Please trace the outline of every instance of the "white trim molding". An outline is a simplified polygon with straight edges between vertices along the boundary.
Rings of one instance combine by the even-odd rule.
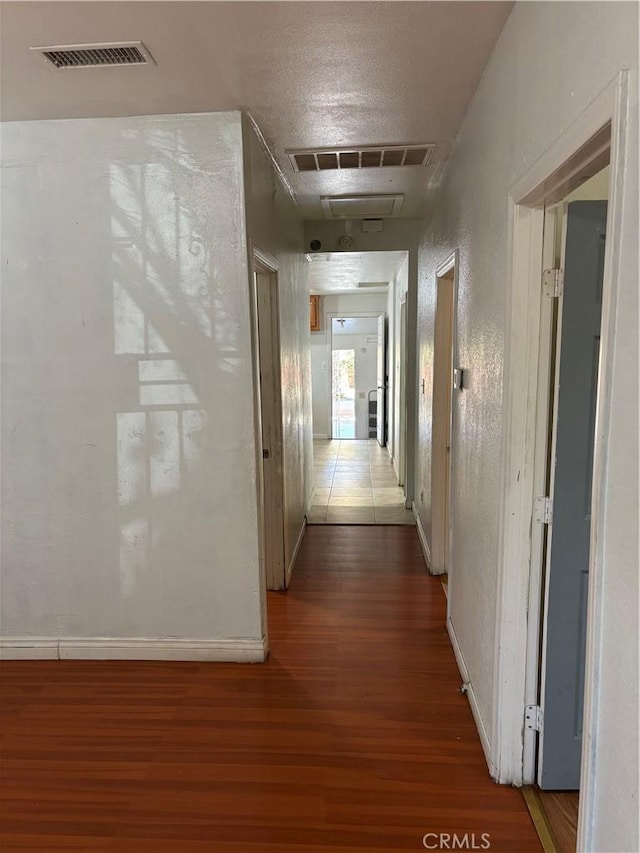
[[[57,639],[34,637],[23,638],[19,637],[0,638],[0,660],[50,660],[59,659],[59,643]]]
[[[307,519],[305,514],[301,527],[297,541],[286,572],[286,587],[288,587],[298,556],[306,531],[307,523]]]
[[[305,515],[308,515],[311,510],[311,508],[314,504],[316,495],[316,486],[314,485],[311,489],[307,497],[305,508]]]
[[[472,713],[479,735],[485,756],[491,775],[495,776],[495,770],[492,764],[492,750],[487,730],[481,715],[477,699],[470,676],[451,618],[448,616],[446,626],[462,680],[461,692],[465,693],[469,701]]]
[[[206,661],[237,662],[264,662],[267,654],[266,638],[254,639],[201,639],[91,638],[49,638],[5,637],[0,639],[0,659],[6,660],[63,659],[126,660]]]
[[[578,850],[591,849],[595,795],[594,765],[599,695],[599,664],[602,641],[603,507],[609,435],[610,382],[613,360],[613,335],[621,249],[622,194],[628,119],[628,72],[622,71],[509,191],[509,238],[510,264],[507,311],[501,499],[499,517],[499,553],[494,670],[491,771],[497,782],[519,785],[530,780],[530,757],[525,749],[523,717],[531,665],[532,648],[539,657],[534,632],[539,632],[539,622],[528,608],[530,596],[539,595],[540,580],[531,588],[535,544],[531,536],[535,476],[537,399],[541,324],[540,289],[544,221],[543,206],[549,201],[548,188],[579,165],[580,156],[610,128],[610,160],[611,176],[603,290],[602,330],[593,475],[591,544],[586,652],[585,697]],[[603,152],[595,146],[591,155],[597,163]]]
[[[430,548],[415,502],[412,502],[411,507],[416,523],[416,527],[424,558],[428,570],[431,574],[431,565]]]

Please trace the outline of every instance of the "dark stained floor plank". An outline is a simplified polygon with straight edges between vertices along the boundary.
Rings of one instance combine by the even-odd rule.
[[[322,853],[385,853],[423,850],[422,836],[428,832],[491,834],[491,850],[523,853],[542,850],[523,799],[515,789],[495,785],[490,779],[467,699],[459,693],[460,679],[445,628],[446,600],[439,580],[427,576],[415,529],[407,526],[309,527],[288,593],[269,593],[270,657],[265,665],[142,662],[22,661],[2,664],[2,777],[0,787],[0,848],[4,851],[86,851],[90,853]]]

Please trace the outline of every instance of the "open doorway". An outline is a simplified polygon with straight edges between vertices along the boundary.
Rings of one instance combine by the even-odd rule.
[[[341,439],[354,439],[359,437],[356,432],[356,404],[355,359],[355,348],[348,349],[344,348],[336,349],[334,344],[332,351],[332,398],[331,402],[332,416],[332,438]]]
[[[622,254],[620,144],[625,130],[619,118],[620,91],[613,85],[511,189],[510,210],[513,251],[507,322],[508,342],[505,366],[505,402],[503,496],[500,508],[501,563],[497,618],[493,731],[495,777],[500,781],[539,783],[552,791],[580,791],[576,841],[578,849],[590,849],[589,816],[594,810],[594,744],[603,697],[598,678],[605,628],[602,620],[606,476],[610,439],[612,355],[614,348],[616,294],[619,280],[617,260]],[[594,174],[606,197],[589,195]]]
[[[608,205],[609,170],[608,166],[560,201],[546,206],[543,257],[550,263],[543,274],[543,298],[549,301],[541,334],[545,371],[538,388],[543,395],[539,403],[539,417],[547,419],[546,440],[541,436],[538,467],[545,485],[534,518],[542,533],[539,657],[530,663],[538,672],[538,697],[525,722],[537,734],[534,755],[537,789],[527,795],[539,804],[556,835],[568,836],[576,849],[581,769],[591,537],[591,505],[602,313],[602,300]]]
[[[385,316],[374,316],[331,317],[331,439],[377,439],[380,445],[384,445],[385,427],[386,393]]]

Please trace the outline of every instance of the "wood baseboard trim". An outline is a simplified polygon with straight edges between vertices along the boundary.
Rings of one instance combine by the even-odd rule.
[[[543,848],[546,853],[560,853],[560,848],[557,843],[540,796],[535,786],[525,786],[521,788],[524,799]]]
[[[218,661],[223,662],[264,662],[267,653],[265,637],[261,639],[207,640],[183,639],[103,638],[0,638],[0,660],[62,659],[113,660]]]
[[[464,689],[468,699],[486,760],[491,775],[495,780],[495,768],[493,764],[490,740],[480,711],[477,699],[467,666],[452,622],[448,616],[446,626],[462,680]]]

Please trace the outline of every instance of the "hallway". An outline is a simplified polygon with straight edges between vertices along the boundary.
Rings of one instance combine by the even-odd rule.
[[[269,593],[270,656],[266,665],[149,662],[14,661],[3,664],[4,727],[1,849],[46,852],[71,848],[96,853],[241,853],[418,851],[425,833],[476,833],[490,833],[492,851],[524,853],[541,849],[520,792],[491,782],[466,697],[458,693],[460,679],[444,626],[445,600],[439,581],[427,576],[416,533],[408,527],[309,527],[289,593]]]
[[[415,524],[413,513],[405,508],[404,491],[399,485],[387,450],[373,440],[314,440],[314,501],[307,519],[309,524]]]

